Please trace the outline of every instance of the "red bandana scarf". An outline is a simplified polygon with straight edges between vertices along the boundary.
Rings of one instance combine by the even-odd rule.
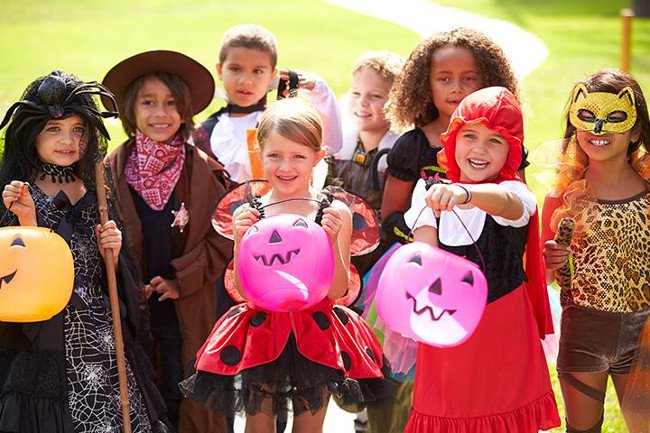
[[[124,172],[127,182],[144,200],[153,210],[161,211],[167,203],[179,179],[185,159],[185,151],[184,140],[177,136],[169,143],[162,143],[151,139],[138,130],[136,130],[135,146],[127,161]]]

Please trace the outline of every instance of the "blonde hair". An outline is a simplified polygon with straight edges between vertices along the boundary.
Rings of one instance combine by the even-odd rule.
[[[323,126],[319,113],[313,105],[300,97],[292,97],[278,101],[265,111],[261,117],[257,131],[257,141],[260,149],[263,149],[265,141],[272,132],[274,132],[287,139],[306,146],[316,151],[322,150],[323,132]]]
[[[389,83],[391,86],[401,71],[404,65],[403,59],[397,54],[391,51],[368,51],[363,53],[354,66],[352,73],[353,76],[359,72],[367,70],[371,70],[375,72]]]

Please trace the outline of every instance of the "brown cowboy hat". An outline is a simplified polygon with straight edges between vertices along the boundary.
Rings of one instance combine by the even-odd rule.
[[[215,88],[214,79],[209,70],[193,59],[181,53],[168,50],[153,50],[137,54],[122,61],[110,69],[104,78],[102,83],[114,94],[119,107],[121,110],[125,92],[127,88],[134,80],[143,75],[156,72],[167,72],[178,76],[185,82],[189,89],[192,101],[192,107],[194,115],[205,109],[213,99]],[[102,98],[102,102],[106,107],[110,102]]]

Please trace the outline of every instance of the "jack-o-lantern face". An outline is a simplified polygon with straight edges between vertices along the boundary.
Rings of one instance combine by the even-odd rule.
[[[5,227],[0,229],[0,321],[11,322],[30,322],[48,320],[63,309],[68,302],[72,293],[74,281],[74,266],[71,252],[67,244],[60,236],[48,229],[36,227]]]
[[[319,225],[301,216],[289,214],[283,214],[260,220],[244,234],[238,248],[237,269],[242,289],[248,300],[259,307],[271,311],[297,311],[313,306],[326,296],[332,283],[334,267],[332,246],[326,233]]]
[[[487,282],[482,272],[474,263],[453,254],[420,242],[416,242],[399,248],[388,261],[379,280],[376,298],[377,312],[388,327],[408,337],[433,346],[446,347],[458,345],[471,336],[481,319],[487,300]]]

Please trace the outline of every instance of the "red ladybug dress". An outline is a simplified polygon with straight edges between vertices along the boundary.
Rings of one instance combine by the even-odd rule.
[[[268,413],[286,420],[288,401],[292,402],[294,416],[308,410],[314,413],[326,405],[331,392],[344,404],[362,407],[384,398],[390,393],[390,384],[383,378],[388,376],[388,367],[384,361],[380,344],[367,324],[353,311],[326,298],[313,307],[295,312],[269,312],[248,302],[233,306],[215,325],[213,331],[197,354],[195,366],[196,373],[180,385],[184,394],[219,412],[227,413],[244,410],[247,414]],[[330,205],[333,198],[327,194],[321,202],[316,222],[320,224],[324,208]],[[272,403],[270,408],[261,404],[268,397]],[[259,202],[254,200],[253,205],[259,207]]]

